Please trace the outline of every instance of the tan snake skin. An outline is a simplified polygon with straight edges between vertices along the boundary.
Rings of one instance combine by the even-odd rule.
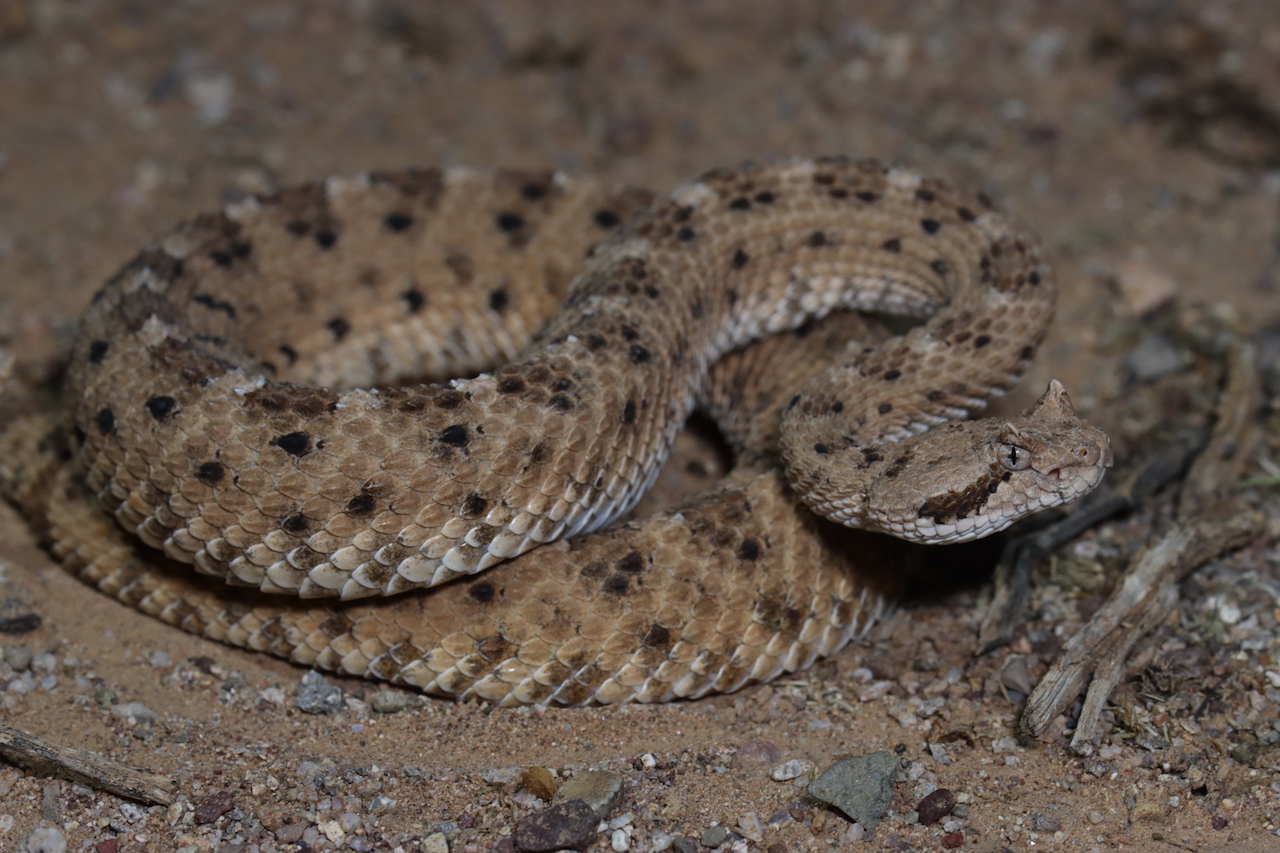
[[[653,701],[730,689],[795,669],[839,647],[876,613],[903,573],[874,570],[883,539],[819,521],[799,507],[773,461],[779,407],[787,469],[805,501],[835,520],[922,541],[959,541],[996,531],[1029,512],[1073,500],[1095,486],[1110,459],[1105,436],[1076,417],[1057,383],[1023,419],[937,424],[978,409],[1013,382],[1031,357],[1052,315],[1053,285],[1034,240],[978,200],[959,196],[943,183],[875,164],[828,160],[754,166],[706,176],[632,216],[647,195],[570,181],[558,175],[458,170],[397,173],[304,187],[183,226],[144,252],[97,295],[82,324],[64,391],[73,461],[61,463],[49,414],[14,420],[2,438],[0,480],[69,567],[121,600],[195,632],[307,663],[505,703]],[[630,507],[653,478],[696,401],[715,413],[741,458],[724,485],[676,511],[591,535]],[[932,317],[906,335],[882,341],[854,315],[830,322],[808,337],[778,336],[713,365],[755,338],[800,327],[838,307]],[[386,602],[311,607],[176,574],[174,562],[262,591],[351,598],[434,585],[502,563],[478,578]],[[472,371],[511,361],[492,373],[440,385],[396,386],[408,377]],[[879,341],[845,357],[832,340]]]

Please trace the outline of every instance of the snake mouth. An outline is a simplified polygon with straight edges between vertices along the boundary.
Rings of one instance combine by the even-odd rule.
[[[1046,472],[1042,475],[1046,487],[1061,496],[1064,503],[1083,496],[1098,486],[1112,463],[1109,451],[1105,454],[1105,461],[1101,460],[1089,463],[1063,465]]]
[[[1099,440],[1092,440],[1082,443],[1070,453],[1062,464],[1050,469],[1044,473],[1043,478],[1050,484],[1057,484],[1059,491],[1065,494],[1081,495],[1095,488],[1102,479],[1107,469],[1112,467],[1114,461],[1109,439],[1105,434],[1098,430]]]

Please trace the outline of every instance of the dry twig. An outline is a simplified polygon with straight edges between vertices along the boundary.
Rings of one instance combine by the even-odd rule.
[[[1099,720],[1110,693],[1123,675],[1123,664],[1134,644],[1167,617],[1177,603],[1177,583],[1201,564],[1246,542],[1262,522],[1241,496],[1231,494],[1260,435],[1257,421],[1260,403],[1260,385],[1253,346],[1242,341],[1229,350],[1226,383],[1219,402],[1215,426],[1208,443],[1189,470],[1180,490],[1176,526],[1136,557],[1120,587],[1079,633],[1068,641],[1059,656],[1029,698],[1020,723],[1021,731],[1036,738],[1044,733],[1052,719],[1067,709],[1087,682],[1089,686],[1071,743],[1072,750],[1085,752],[1096,739]]]
[[[52,769],[61,772],[94,788],[147,804],[170,804],[175,800],[176,780],[149,771],[134,769],[86,751],[59,745],[0,724],[0,756],[10,762],[42,770]]]

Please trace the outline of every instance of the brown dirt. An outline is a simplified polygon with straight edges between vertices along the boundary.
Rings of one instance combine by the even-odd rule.
[[[1026,404],[1053,375],[1065,380],[1079,408],[1114,435],[1120,461],[1140,455],[1168,425],[1202,422],[1213,396],[1213,329],[1256,331],[1272,364],[1280,331],[1280,5],[1242,2],[912,3],[734,0],[613,4],[359,0],[180,2],[9,0],[0,5],[0,345],[19,355],[20,373],[41,376],[55,367],[88,295],[139,246],[177,220],[234,198],[326,174],[423,164],[549,165],[665,189],[708,168],[750,158],[840,153],[902,161],[990,193],[1041,231],[1055,258],[1064,293],[1055,332],[1008,410]],[[1188,580],[1180,609],[1139,650],[1113,700],[1110,731],[1092,757],[1067,753],[1064,717],[1042,743],[1011,742],[1022,698],[1020,666],[1032,682],[1112,587],[1120,567],[1165,518],[1158,509],[1105,526],[1040,571],[1033,614],[1009,647],[973,660],[983,587],[949,582],[957,556],[941,548],[933,597],[908,604],[870,637],[797,679],[725,697],[661,707],[507,711],[430,700],[394,715],[369,710],[377,685],[342,680],[348,707],[332,717],[307,716],[293,709],[299,669],[184,635],[90,592],[56,568],[9,509],[0,509],[1,617],[37,613],[41,627],[0,641],[39,654],[33,671],[0,663],[0,722],[179,777],[180,805],[134,810],[115,798],[10,767],[0,768],[0,850],[15,850],[36,826],[60,828],[73,850],[288,850],[294,825],[311,849],[418,849],[416,840],[444,828],[453,851],[491,849],[535,803],[526,791],[485,781],[483,772],[510,766],[609,767],[624,775],[631,851],[651,850],[657,833],[698,838],[711,824],[749,828],[799,803],[792,816],[740,849],[880,848],[918,850],[1278,850],[1280,820],[1280,524],[1272,497],[1269,534]],[[849,823],[772,778],[763,741],[821,768],[838,755],[893,749],[905,770],[892,809],[869,843],[852,841]],[[960,793],[965,817],[949,827],[914,825],[907,813],[936,785]],[[1141,343],[1174,354],[1182,366],[1150,381],[1134,380],[1126,357]],[[225,789],[234,809],[205,824],[195,809]],[[160,716],[132,724],[109,707],[137,701]],[[940,763],[928,745],[944,745],[953,763]],[[378,814],[379,792],[396,803]]]

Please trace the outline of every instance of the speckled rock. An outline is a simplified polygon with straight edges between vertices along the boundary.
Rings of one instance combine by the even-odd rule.
[[[838,761],[829,767],[809,785],[807,790],[810,795],[837,808],[851,819],[863,825],[871,833],[892,801],[894,778],[898,769],[897,759],[889,752],[881,751]]]
[[[200,799],[196,806],[194,816],[195,822],[202,825],[211,823],[231,810],[233,803],[231,793],[225,789]]]
[[[533,853],[566,849],[583,850],[595,839],[598,818],[589,805],[579,798],[554,804],[545,809],[530,814],[520,821],[514,833],[514,842],[517,849],[526,853]]]

